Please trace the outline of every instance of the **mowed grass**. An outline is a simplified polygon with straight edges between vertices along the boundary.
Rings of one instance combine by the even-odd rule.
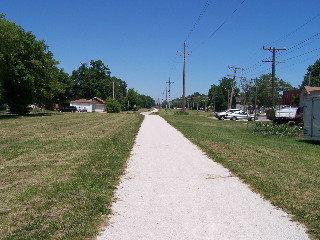
[[[220,121],[207,117],[214,115],[199,112],[198,114],[191,111],[189,115],[182,116],[174,115],[170,111],[169,113],[161,112],[160,115],[202,149],[213,159],[229,169],[237,176],[252,187],[253,190],[261,194],[275,205],[294,215],[293,218],[298,221],[305,224],[308,229],[310,235],[315,239],[320,239],[320,142],[309,141],[296,137],[263,136],[252,132],[251,127],[254,123],[245,121]]]
[[[143,119],[143,115],[137,114],[62,113],[40,113],[25,117],[18,117],[0,114],[0,240],[24,239],[94,239],[109,212],[113,197],[113,193],[123,172],[137,133]]]

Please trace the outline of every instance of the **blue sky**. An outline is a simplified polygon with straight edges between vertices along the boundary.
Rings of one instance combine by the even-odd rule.
[[[110,67],[112,75],[125,80],[129,88],[133,88],[140,93],[152,96],[155,100],[164,98],[169,76],[174,83],[171,88],[172,98],[182,96],[182,70],[183,58],[176,52],[183,49],[183,42],[187,39],[188,50],[193,52],[187,57],[186,76],[186,95],[194,92],[207,93],[212,84],[218,84],[220,79],[234,72],[227,65],[241,67],[245,71],[239,71],[237,75],[249,78],[259,77],[262,73],[271,73],[271,63],[263,63],[262,60],[271,60],[271,52],[261,50],[263,46],[281,48],[286,47],[288,51],[282,51],[277,54],[277,60],[286,62],[277,64],[276,72],[277,76],[297,87],[302,81],[308,67],[320,58],[320,0],[285,0],[281,1],[275,0],[264,1],[248,0],[109,0],[1,0],[0,13],[6,14],[6,18],[15,22],[26,30],[34,33],[39,40],[44,40],[54,54],[55,59],[60,61],[60,67],[70,74],[79,67],[81,62],[88,62],[92,60],[101,60]],[[226,23],[216,32],[214,31],[224,22]]]

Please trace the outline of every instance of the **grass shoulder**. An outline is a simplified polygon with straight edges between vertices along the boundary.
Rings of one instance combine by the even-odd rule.
[[[40,113],[23,117],[10,116],[0,118],[1,123],[0,156],[0,239],[94,239],[100,225],[109,213],[114,193],[120,177],[123,172],[137,133],[143,119],[141,114],[61,113],[50,113]]]

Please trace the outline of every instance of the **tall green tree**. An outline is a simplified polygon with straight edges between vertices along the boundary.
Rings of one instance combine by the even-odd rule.
[[[142,94],[140,94],[139,97],[140,97],[141,107],[144,108],[151,108],[155,106],[155,101],[152,97]]]
[[[27,105],[33,103],[49,103],[56,95],[65,91],[65,85],[59,81],[58,75],[60,71],[57,67],[58,62],[53,59],[53,54],[48,50],[48,46],[42,41],[36,40],[36,38],[31,32],[27,32],[22,28],[14,23],[5,19],[4,15],[0,15],[0,83],[2,99],[8,104],[12,113],[19,114],[24,114],[28,113]]]
[[[89,65],[86,63],[81,63],[81,65],[78,69],[73,71],[71,77],[72,82],[74,83],[73,88],[73,92],[72,97],[75,99],[82,98],[91,99],[94,97],[98,97],[104,99],[108,97],[112,97],[112,82],[110,78],[110,71],[109,67],[104,64],[101,60],[91,60]]]
[[[80,67],[72,72],[71,79],[73,83],[72,96],[73,99],[85,98],[86,99],[91,99],[94,97],[98,97],[102,99],[106,99],[109,97],[113,98],[113,89],[114,91],[114,95],[116,99],[121,99],[125,97],[127,90],[127,86],[126,82],[118,78],[114,77],[110,77],[111,72],[108,66],[104,64],[101,60],[91,60],[89,64],[85,63],[81,63]]]
[[[187,96],[187,103],[190,109],[195,109],[193,110],[201,109],[205,109],[203,108],[207,107],[208,100],[208,96],[204,94],[200,94],[199,92],[195,92],[192,94]]]
[[[133,88],[128,90],[127,94],[122,103],[123,103],[122,109],[127,110],[135,110],[135,111],[141,108],[141,104],[142,104],[140,96],[137,91],[136,92]]]
[[[224,77],[220,80],[219,81],[219,85],[217,85],[213,84],[209,90],[208,95],[208,100],[210,105],[214,107],[216,111],[220,111],[224,110],[228,108],[228,94],[230,95],[232,87],[232,83],[233,79]],[[232,99],[232,101],[234,105],[231,107],[235,107],[235,97],[237,97],[238,96],[240,91],[238,87],[236,87],[235,87],[234,91],[234,95]],[[235,81],[235,86],[236,86],[236,82]]]
[[[319,59],[312,65],[311,65],[307,68],[307,72],[304,77],[304,81],[303,79],[301,86],[301,89],[305,86],[320,87],[320,59]]]
[[[264,74],[260,76],[260,77],[257,81],[257,104],[258,106],[271,107],[272,105],[272,87],[271,89],[272,83],[272,74]],[[283,91],[294,90],[293,86],[289,83],[283,80],[276,77],[275,82],[275,101],[276,105],[281,105]],[[251,93],[253,94],[255,90],[252,90]]]

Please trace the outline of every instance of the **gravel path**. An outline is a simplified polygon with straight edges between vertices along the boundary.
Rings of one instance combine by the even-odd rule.
[[[150,240],[154,239],[165,240],[200,240],[210,239],[219,240],[264,239],[271,240],[294,239],[298,240],[309,239],[303,226],[291,221],[288,215],[282,211],[275,209],[272,205],[250,190],[248,186],[235,177],[226,169],[214,162],[181,134],[160,117],[155,115],[147,115],[138,134],[126,172],[116,193],[117,200],[112,207],[114,213],[109,220],[109,224],[96,239],[101,240]]]

